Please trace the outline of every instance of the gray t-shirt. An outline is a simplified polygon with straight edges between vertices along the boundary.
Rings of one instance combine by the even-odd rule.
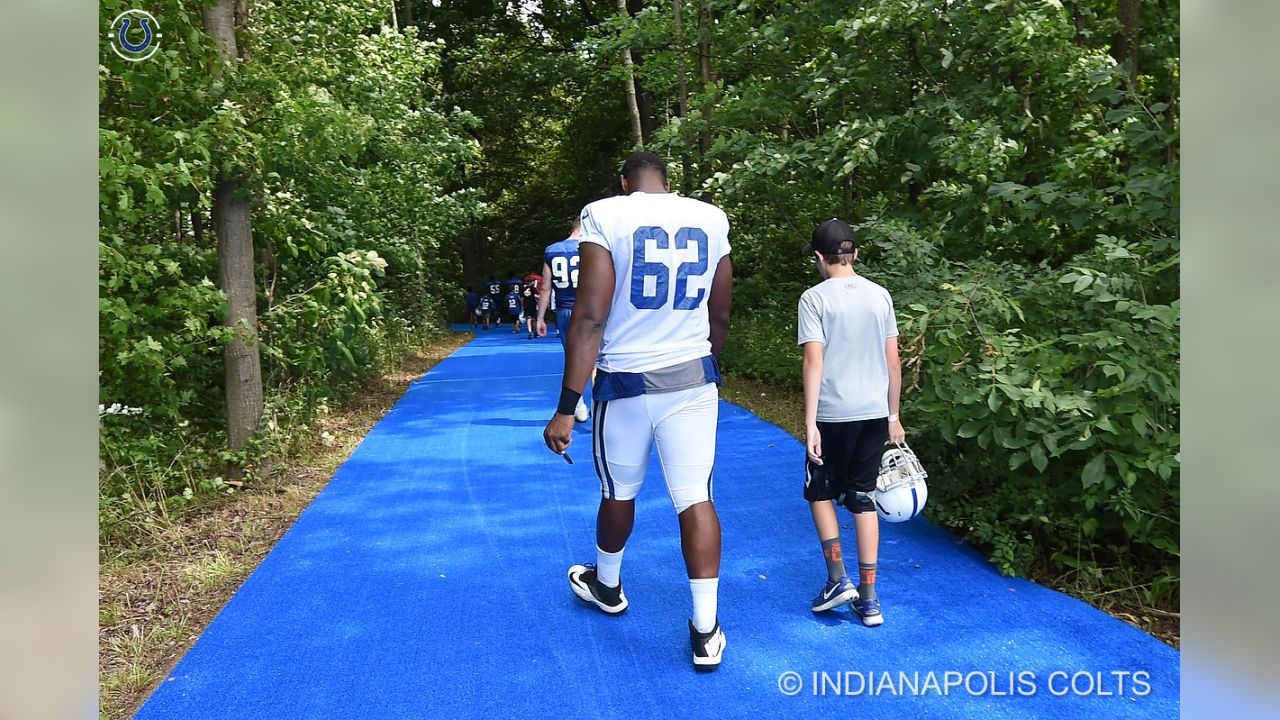
[[[817,419],[824,422],[847,422],[887,417],[889,376],[884,341],[899,335],[891,296],[885,288],[861,276],[829,279],[807,290],[801,297],[799,304],[798,343],[802,346],[810,341],[823,343],[823,367],[819,397]]]

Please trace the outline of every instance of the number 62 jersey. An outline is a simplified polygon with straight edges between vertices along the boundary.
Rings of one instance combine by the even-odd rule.
[[[727,214],[713,205],[673,193],[637,192],[596,201],[586,206],[581,213],[581,242],[600,245],[610,252],[615,270],[615,287],[597,364],[603,371],[635,373],[659,369],[710,355],[710,330],[707,305],[712,280],[719,261],[730,252]]]

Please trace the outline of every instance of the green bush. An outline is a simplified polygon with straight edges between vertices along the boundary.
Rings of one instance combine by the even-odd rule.
[[[418,40],[414,32],[383,29],[386,6],[367,0],[339,3],[307,1],[257,4],[237,38],[250,60],[213,72],[220,64],[198,10],[167,0],[153,9],[165,24],[166,43],[149,62],[123,62],[103,43],[99,69],[100,307],[100,403],[138,409],[138,413],[102,415],[100,442],[104,533],[132,526],[135,512],[154,519],[208,491],[220,492],[225,463],[286,455],[306,445],[316,412],[351,395],[418,341],[440,331],[444,305],[455,296],[460,271],[448,243],[484,209],[475,191],[455,189],[465,163],[476,156],[477,146],[467,135],[475,120],[440,98],[436,82],[441,47]],[[229,174],[246,177],[252,213],[265,410],[261,431],[244,458],[226,454],[222,350],[231,337],[222,323],[227,301],[217,286],[218,259],[210,209],[216,180]],[[99,7],[105,23],[126,7],[112,0]]]

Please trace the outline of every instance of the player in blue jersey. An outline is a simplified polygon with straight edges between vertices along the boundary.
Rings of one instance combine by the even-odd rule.
[[[479,296],[476,312],[478,317],[483,324],[483,328],[486,332],[489,328],[490,320],[496,309],[493,297],[487,294]]]
[[[502,284],[494,275],[490,275],[485,287],[487,295],[490,299],[490,312],[494,320],[497,327],[501,327],[502,288]]]
[[[479,301],[478,295],[476,294],[471,286],[467,286],[466,291],[466,297],[467,319],[472,325],[474,331],[477,326],[477,318],[476,311]]]
[[[721,662],[726,639],[716,616],[721,542],[719,521],[712,500],[712,470],[715,456],[719,373],[717,358],[728,332],[732,290],[728,218],[718,207],[669,192],[664,161],[653,153],[637,152],[622,167],[622,195],[591,203],[582,212],[579,285],[575,294],[560,401],[543,434],[551,451],[563,454],[572,442],[575,405],[595,364],[593,450],[601,495],[596,528],[596,563],[571,565],[567,578],[575,596],[609,614],[621,613],[629,606],[620,579],[623,550],[634,526],[635,498],[642,486],[653,446],[657,444],[667,488],[676,511],[692,601],[689,629],[693,663],[698,669],[715,669]]]
[[[512,333],[519,332],[521,323],[520,320],[522,313],[522,302],[520,293],[518,289],[519,285],[517,283],[517,289],[512,289],[508,286],[508,291],[504,297],[504,306],[506,314],[512,325]]]
[[[568,328],[578,286],[580,258],[579,251],[579,239],[581,232],[581,219],[575,217],[571,233],[568,238],[549,245],[544,253],[543,276],[537,311],[537,334],[543,337],[546,333],[545,315],[553,291],[555,296],[555,314],[557,328],[563,347],[567,349]],[[583,422],[588,419],[589,413],[585,402],[580,398],[573,414],[577,422]]]

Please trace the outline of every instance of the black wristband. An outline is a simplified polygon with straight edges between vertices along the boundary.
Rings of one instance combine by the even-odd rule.
[[[567,387],[562,387],[557,409],[557,414],[574,415],[578,403],[581,398],[581,394]]]

